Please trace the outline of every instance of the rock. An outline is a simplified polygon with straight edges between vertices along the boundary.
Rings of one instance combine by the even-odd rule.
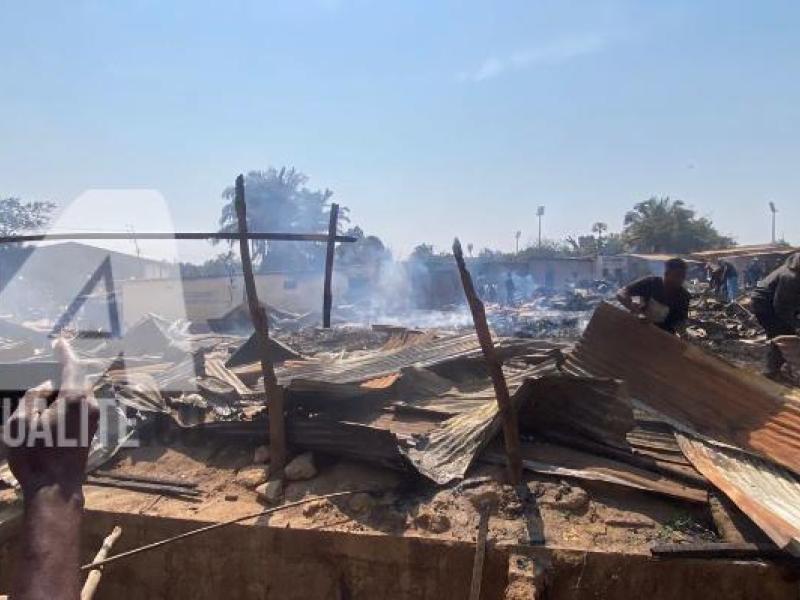
[[[270,454],[268,446],[263,445],[256,448],[254,452],[254,456],[253,461],[256,464],[262,464],[270,462]]]
[[[307,480],[312,478],[318,473],[314,464],[312,453],[308,452],[297,456],[285,466],[284,474],[286,478],[291,481]]]
[[[451,524],[447,516],[436,513],[430,513],[426,512],[418,515],[415,519],[415,525],[420,528],[438,534],[444,533],[451,529]]]
[[[238,495],[236,494],[226,494],[224,497],[225,501],[234,502],[238,500]]]
[[[466,490],[463,495],[473,506],[477,510],[481,510],[484,505],[495,507],[499,504],[500,496],[498,489],[492,484],[470,489]]]
[[[538,501],[538,505],[575,513],[582,513],[588,508],[590,499],[588,493],[580,487],[563,484],[554,490],[548,490]]]
[[[303,514],[306,518],[310,518],[314,516],[322,510],[325,505],[326,505],[324,501],[316,501],[318,502],[307,503],[303,509]]]
[[[350,509],[358,513],[365,513],[371,511],[375,505],[375,501],[370,494],[361,492],[351,496],[348,502],[348,505]]]
[[[280,500],[283,493],[283,481],[280,479],[274,479],[258,486],[255,490],[259,499],[269,504],[277,504]]]
[[[269,476],[269,471],[268,467],[260,466],[248,466],[239,470],[235,478],[235,482],[240,485],[249,489],[253,489],[266,482]]]

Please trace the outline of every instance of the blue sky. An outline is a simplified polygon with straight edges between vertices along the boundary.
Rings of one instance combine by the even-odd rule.
[[[339,202],[351,208],[353,220],[402,255],[423,241],[444,249],[456,235],[478,247],[513,248],[513,232],[521,228],[523,242],[534,240],[536,205],[546,205],[545,237],[585,234],[597,220],[619,231],[626,209],[653,194],[682,198],[743,244],[769,241],[768,200],[779,205],[779,234],[800,243],[800,140],[800,6],[795,2],[471,2],[324,0],[285,2],[18,2],[0,0],[0,194],[68,203],[90,188],[157,189],[167,201],[176,229],[195,230],[214,228],[221,204],[220,193],[240,171],[290,164],[310,175],[310,185],[333,189]],[[86,229],[161,229],[146,212],[108,209],[84,218]],[[216,251],[202,243],[180,246],[182,259],[200,259]]]

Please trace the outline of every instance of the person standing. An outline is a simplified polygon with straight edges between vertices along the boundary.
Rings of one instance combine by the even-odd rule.
[[[772,378],[780,378],[781,370],[786,361],[780,350],[773,342],[774,338],[783,335],[795,335],[800,325],[797,314],[800,310],[800,253],[795,253],[780,267],[772,272],[758,284],[751,296],[751,308],[758,321],[765,330],[769,343],[767,354],[765,375]]]
[[[758,283],[765,275],[762,262],[758,257],[754,257],[748,266],[746,272],[746,285],[750,288],[757,287]]]
[[[510,307],[514,305],[515,293],[516,288],[513,279],[512,275],[509,271],[505,282],[507,298],[507,303]]]
[[[728,261],[721,261],[722,269],[723,269],[722,278],[726,302],[732,302],[739,296],[739,276],[738,271],[732,263]]]

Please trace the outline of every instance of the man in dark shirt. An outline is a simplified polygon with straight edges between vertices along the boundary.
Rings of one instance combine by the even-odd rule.
[[[617,298],[621,304],[633,313],[653,323],[667,332],[675,333],[682,328],[688,319],[688,313],[690,297],[688,292],[683,286],[686,278],[687,268],[686,262],[679,258],[674,258],[667,261],[665,265],[665,272],[663,277],[649,276],[637,280],[623,288],[617,294]],[[640,304],[633,301],[635,297],[641,298]]]
[[[783,335],[795,335],[800,324],[798,320],[798,311],[800,311],[800,253],[795,253],[785,263],[760,282],[752,294],[751,308],[757,319],[764,329],[770,342],[767,356],[766,375],[773,378],[779,378],[781,369],[785,361],[780,349],[771,341],[776,337]]]

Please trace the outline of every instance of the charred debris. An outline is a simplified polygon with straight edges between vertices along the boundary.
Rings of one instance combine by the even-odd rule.
[[[473,278],[456,241],[454,255],[469,310],[455,321],[418,329],[395,324],[353,325],[362,321],[357,305],[334,304],[331,289],[333,251],[328,252],[322,313],[294,314],[259,301],[249,264],[244,194],[236,182],[246,295],[243,303],[225,315],[202,323],[176,321],[149,314],[116,338],[84,337],[74,342],[92,374],[95,395],[104,401],[106,423],[124,423],[126,427],[109,427],[90,450],[88,484],[193,500],[215,492],[169,473],[129,477],[111,469],[134,438],[140,444],[244,444],[257,448],[252,461],[258,468],[243,465],[236,475],[268,506],[284,503],[284,482],[315,478],[321,462],[354,460],[401,475],[405,494],[431,495],[431,490],[450,490],[455,494],[485,490],[509,519],[536,513],[538,504],[579,511],[588,503],[585,490],[601,489],[623,507],[630,496],[657,498],[675,507],[675,514],[702,515],[684,522],[679,539],[654,537],[650,552],[657,556],[766,557],[793,560],[800,552],[800,393],[740,367],[752,349],[763,350],[764,341],[745,303],[724,303],[699,289],[691,308],[687,342],[643,324],[611,303],[609,285],[532,296],[520,302],[486,302],[486,284]],[[0,321],[2,362],[33,380],[52,367],[47,357],[47,333]],[[540,522],[523,543],[546,546],[550,541]],[[327,244],[341,241],[333,210]],[[424,527],[437,534],[447,528],[431,514]],[[1,468],[0,478],[10,489],[16,484],[6,465]],[[542,488],[542,480],[558,484],[555,495]]]

